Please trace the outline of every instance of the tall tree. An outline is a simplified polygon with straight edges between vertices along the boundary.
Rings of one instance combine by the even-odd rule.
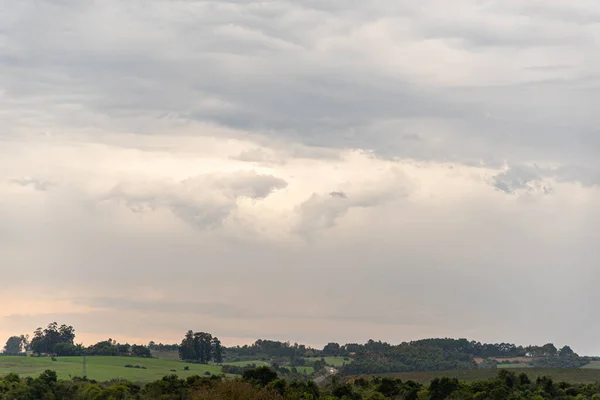
[[[194,360],[198,362],[206,364],[211,361],[212,355],[212,336],[210,333],[202,332],[198,332],[194,334],[194,342],[195,356]]]
[[[185,335],[184,339],[183,339],[179,348],[179,356],[181,360],[187,361],[191,361],[195,360],[196,351],[195,350],[195,340],[193,331],[189,330]]]
[[[212,348],[213,360],[217,363],[219,364],[223,362],[223,348],[219,339],[215,336],[212,340]]]

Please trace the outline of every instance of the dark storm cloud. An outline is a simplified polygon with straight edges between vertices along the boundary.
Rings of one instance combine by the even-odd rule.
[[[31,101],[61,104],[77,103],[98,114],[109,116],[125,130],[129,119],[142,114],[154,119],[166,114],[190,121],[207,121],[284,140],[319,146],[369,148],[386,157],[409,157],[470,162],[478,157],[490,162],[499,158],[540,159],[547,149],[559,162],[566,157],[560,153],[565,147],[588,156],[597,151],[597,136],[591,106],[600,100],[598,91],[589,89],[592,82],[580,80],[598,64],[591,60],[560,81],[523,88],[521,81],[498,87],[491,76],[487,83],[458,90],[444,85],[416,83],[407,72],[380,73],[383,66],[365,58],[371,39],[356,33],[382,21],[393,21],[401,30],[381,33],[409,44],[427,37],[450,41],[446,45],[453,49],[452,39],[458,38],[479,48],[465,53],[460,57],[476,57],[500,45],[525,49],[552,46],[554,59],[570,46],[593,47],[593,31],[578,29],[579,16],[594,16],[600,11],[593,2],[572,7],[551,3],[526,5],[515,1],[474,6],[468,2],[457,3],[453,19],[446,16],[447,3],[433,1],[429,6],[381,1],[370,4],[339,2],[196,2],[132,1],[124,3],[111,1],[99,3],[27,1],[5,13],[2,23],[6,44],[2,62],[2,84],[9,97],[2,103]],[[519,49],[495,56],[497,61],[520,56]],[[64,114],[53,117],[69,122],[77,116]],[[426,60],[406,57],[406,66]],[[329,40],[339,44],[325,51],[321,49]],[[547,72],[544,56],[535,67]],[[533,82],[544,79],[544,74],[528,78]],[[418,138],[420,143],[407,144],[406,138]],[[105,22],[111,20],[111,32],[104,31]],[[557,28],[555,18],[566,16]],[[575,59],[566,69],[577,67]]]

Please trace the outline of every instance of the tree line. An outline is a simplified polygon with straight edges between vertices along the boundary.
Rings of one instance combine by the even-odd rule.
[[[81,344],[75,344],[75,329],[71,326],[63,324],[59,326],[56,322],[52,322],[45,328],[37,328],[34,332],[33,336],[30,341],[28,335],[13,336],[8,339],[3,349],[5,355],[23,355],[27,352],[37,355],[68,356],[90,355],[119,356],[152,357],[150,350],[147,346],[134,344],[121,344],[110,338],[92,345],[85,347]]]
[[[524,347],[506,343],[492,344],[484,344],[464,339],[446,339],[427,339],[392,345],[385,342],[371,340],[363,345],[357,346],[354,353],[353,361],[343,366],[341,372],[347,375],[352,375],[366,373],[381,373],[423,371],[437,371],[471,369],[482,367],[496,367],[495,357],[529,357],[531,365],[540,367],[567,368],[577,368],[589,362],[588,358],[580,357],[568,346],[564,346],[559,350],[551,343],[540,346],[530,346]],[[490,361],[479,365],[475,361],[476,356]],[[329,352],[338,347],[329,344]]]

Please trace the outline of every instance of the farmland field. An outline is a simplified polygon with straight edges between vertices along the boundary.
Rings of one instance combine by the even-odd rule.
[[[508,364],[498,364],[497,367],[499,369],[517,369],[528,368],[532,368],[532,366],[531,365],[522,363],[514,364],[506,363]]]
[[[107,381],[113,379],[125,379],[137,382],[146,382],[159,379],[166,375],[175,374],[181,377],[196,375],[202,375],[207,372],[214,374],[221,374],[221,367],[216,365],[188,364],[176,360],[154,359],[127,357],[106,356],[91,356],[86,358],[88,378],[100,381]],[[63,379],[82,375],[82,357],[57,357],[55,361],[46,357],[18,357],[2,356],[0,360],[0,376],[13,372],[23,376],[36,376],[47,369],[55,370],[59,377]],[[128,368],[123,366],[127,364],[138,365],[146,367],[146,369]],[[189,366],[189,371],[184,371],[185,365]]]
[[[574,383],[593,383],[600,382],[600,364],[595,368],[550,369],[538,368],[512,368],[511,371],[517,374],[526,373],[532,381],[542,376],[548,376],[557,381],[564,381]],[[470,370],[437,371],[378,374],[375,376],[386,376],[400,379],[404,381],[411,380],[426,384],[436,377],[455,377],[461,380],[470,382],[476,380],[482,380],[495,377],[501,369],[474,369]]]
[[[332,366],[337,367],[341,366],[345,364],[349,364],[351,361],[351,359],[347,360],[344,360],[344,357],[324,357],[327,365],[331,365]]]
[[[230,362],[226,362],[223,364],[241,367],[254,364],[258,367],[265,366],[270,366],[271,364],[265,361],[257,360],[252,360],[248,361],[242,361]]]
[[[589,363],[581,367],[583,369],[600,369],[600,361],[590,361]]]
[[[344,360],[344,357],[335,357],[331,356],[333,357],[323,357],[325,360],[326,364],[335,367],[339,367],[345,364],[349,364],[352,360],[353,359]],[[313,357],[309,358],[305,358],[306,363],[314,363],[312,362],[322,359],[319,357]]]

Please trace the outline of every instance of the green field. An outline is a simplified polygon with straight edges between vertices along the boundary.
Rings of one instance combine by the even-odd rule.
[[[298,373],[305,374],[311,374],[315,371],[314,370],[312,367],[308,366],[297,366],[295,367],[298,372]],[[293,368],[291,367],[286,367],[289,368]]]
[[[499,369],[517,369],[528,368],[532,368],[532,366],[531,365],[522,363],[514,364],[506,363],[508,364],[498,364],[497,367]]]
[[[166,351],[152,350],[151,353],[154,358],[164,359],[175,360],[179,360],[179,352],[177,351]]]
[[[347,360],[344,360],[344,357],[323,357],[327,365],[335,367],[339,367],[345,364],[349,364],[352,360],[351,358]],[[322,359],[319,357],[315,357],[311,358],[305,358],[306,363],[314,363],[312,362]]]
[[[349,364],[351,361],[351,359],[347,360],[344,360],[344,357],[324,357],[326,364],[335,367],[339,367],[345,364]]]
[[[562,369],[524,368],[512,368],[511,371],[517,374],[526,373],[532,381],[542,376],[548,376],[557,381],[564,381],[574,383],[583,383],[587,384],[600,382],[600,363],[597,367]],[[386,376],[400,379],[404,381],[411,380],[422,383],[427,384],[433,379],[437,377],[455,377],[461,380],[470,382],[476,380],[483,380],[495,377],[501,369],[475,369],[473,370],[467,370],[415,372],[384,374],[378,374],[375,376]]]
[[[245,361],[227,362],[223,364],[241,367],[254,364],[258,367],[263,366],[268,366],[272,365],[268,362],[259,360],[251,360],[249,361]]]
[[[131,357],[91,356],[86,358],[88,378],[100,381],[108,381],[112,379],[125,379],[137,382],[146,382],[159,379],[166,375],[174,373],[181,377],[196,375],[202,375],[207,372],[214,374],[221,374],[221,367],[216,365],[190,364],[175,360],[136,358]],[[36,376],[47,369],[55,370],[61,379],[69,379],[69,377],[82,376],[82,357],[57,357],[55,361],[47,357],[18,357],[2,356],[0,360],[0,376],[13,372],[17,373],[22,376]],[[139,365],[147,369],[126,368],[125,364]],[[189,372],[183,369],[186,365],[190,368]]]

